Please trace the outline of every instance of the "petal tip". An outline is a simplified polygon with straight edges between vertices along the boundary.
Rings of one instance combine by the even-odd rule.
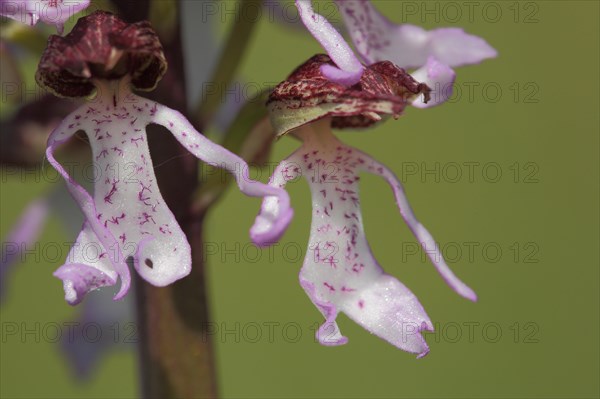
[[[278,241],[284,233],[293,218],[294,212],[292,208],[289,208],[279,215],[276,221],[272,222],[260,214],[257,217],[254,224],[250,229],[250,236],[255,245],[262,248],[272,245]]]
[[[428,355],[430,351],[429,347],[425,343],[425,348],[422,352],[417,355],[417,359],[421,359]]]

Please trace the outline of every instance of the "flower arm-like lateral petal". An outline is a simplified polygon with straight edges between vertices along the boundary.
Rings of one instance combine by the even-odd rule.
[[[90,4],[90,0],[59,0],[54,2],[35,0],[2,0],[0,3],[0,15],[13,19],[19,22],[33,26],[40,20],[45,23],[56,26],[58,33],[62,34],[64,24],[69,18],[87,8]]]
[[[417,68],[422,66],[430,56],[436,57],[440,62],[452,67],[478,63],[488,58],[497,57],[497,52],[484,39],[466,33],[460,28],[441,28],[429,31],[417,26],[408,24],[395,24],[379,13],[369,0],[336,0],[351,37],[359,53],[370,64],[380,61],[389,60],[403,68]]]
[[[100,243],[110,263],[108,270],[99,261],[98,266],[99,271],[108,275],[110,279],[102,280],[109,285],[114,285],[117,281],[110,275],[116,272],[121,279],[121,286],[119,292],[114,296],[115,300],[121,299],[128,291],[131,281],[130,273],[124,257],[116,239],[107,227],[103,226],[99,220],[94,201],[90,194],[74,180],[54,157],[54,152],[59,145],[67,140],[77,132],[79,128],[75,118],[80,113],[79,109],[70,114],[53,132],[48,140],[46,155],[49,162],[64,179],[70,193],[83,212],[86,222],[78,240],[85,236],[85,241]],[[97,281],[97,276],[90,278],[89,265],[81,265],[76,262],[74,268],[67,268],[68,272],[63,273],[58,271],[57,277],[62,278],[66,288],[73,286],[76,294],[84,293],[83,284],[89,283],[85,292],[98,288]],[[73,296],[73,290],[66,291],[68,300],[72,305],[81,301],[79,295]],[[81,278],[77,280],[64,280],[65,276],[71,278],[77,270],[81,273]]]
[[[459,279],[454,274],[444,261],[442,254],[437,244],[432,236],[422,224],[417,219],[411,208],[400,180],[396,177],[392,171],[363,152],[362,154],[368,161],[361,167],[364,171],[381,176],[386,180],[393,190],[401,215],[411,230],[446,283],[460,295],[472,301],[477,301],[477,296],[474,291]]]
[[[324,76],[334,82],[348,86],[351,86],[359,82],[363,72],[363,66],[341,34],[328,22],[326,18],[316,13],[312,7],[312,0],[296,0],[296,4],[301,18],[306,27],[327,52],[338,68],[330,65],[326,65],[322,66],[321,70]]]
[[[253,242],[257,245],[262,247],[274,244],[285,231],[294,213],[288,212],[287,216],[283,214],[287,210],[281,206],[286,206],[276,197],[265,197],[262,204],[261,209],[255,220],[253,225],[250,230],[250,235]],[[269,185],[283,190],[288,181],[296,180],[301,176],[301,172],[297,164],[289,161],[292,156],[282,161],[276,168],[268,183]],[[270,232],[278,232],[276,236]],[[277,223],[283,224],[280,226],[276,226]]]
[[[182,114],[167,107],[158,104],[156,113],[151,117],[151,122],[161,125],[169,129],[178,141],[189,151],[198,158],[205,162],[225,169],[234,175],[238,186],[244,194],[254,197],[275,197],[280,207],[280,211],[269,228],[256,238],[265,241],[277,240],[285,230],[293,215],[288,194],[285,190],[254,181],[249,178],[249,166],[243,159],[208,139],[196,130]]]
[[[9,269],[18,262],[23,249],[28,248],[36,241],[47,218],[49,207],[48,201],[45,197],[31,202],[26,208],[2,245],[2,250],[0,262],[0,302],[4,296],[6,280]]]
[[[418,108],[429,108],[444,103],[452,95],[454,82],[456,75],[453,69],[435,59],[435,57],[429,57],[427,63],[422,67],[412,73],[413,78],[425,84],[432,89],[430,93],[430,100],[425,104],[423,94],[419,95],[411,104]]]

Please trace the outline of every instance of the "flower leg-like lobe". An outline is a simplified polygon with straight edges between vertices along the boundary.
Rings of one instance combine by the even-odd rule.
[[[318,297],[314,284],[310,281],[303,278],[301,273],[300,275],[300,284],[311,300],[323,315],[325,317],[325,321],[316,332],[315,336],[321,345],[328,346],[334,346],[343,345],[348,342],[348,338],[342,335],[340,330],[335,320],[336,320],[339,311],[333,303],[322,300]]]
[[[350,47],[339,32],[322,16],[314,11],[312,5],[312,0],[296,0],[296,4],[301,18],[306,27],[328,53],[337,66],[337,68],[331,65],[322,65],[322,74],[333,82],[348,86],[352,86],[360,81],[364,68]]]
[[[33,26],[40,20],[45,23],[55,25],[59,34],[62,34],[65,22],[74,15],[86,9],[90,5],[90,0],[56,0],[52,1],[44,0],[0,0],[0,15],[10,18],[19,22]]]

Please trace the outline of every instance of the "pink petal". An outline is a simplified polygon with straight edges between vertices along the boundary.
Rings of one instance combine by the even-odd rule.
[[[302,274],[300,276],[300,284],[309,297],[326,319],[325,321],[316,332],[315,336],[321,345],[328,346],[337,346],[346,344],[348,342],[348,338],[342,335],[340,330],[335,320],[339,312],[335,305],[329,302],[321,300],[317,294],[314,284],[308,280],[303,279]]]
[[[307,28],[327,52],[338,68],[330,66],[326,68],[322,69],[323,74],[333,81],[344,85],[351,86],[359,81],[363,71],[363,66],[354,54],[354,53],[341,34],[322,16],[314,12],[311,0],[296,0],[296,4],[301,18]]]
[[[428,32],[430,53],[441,62],[453,67],[473,64],[477,64],[488,58],[495,58],[498,54],[496,50],[492,47],[483,39],[477,36],[468,34],[462,29],[458,28],[438,28]]]
[[[430,100],[425,104],[423,95],[419,95],[411,104],[418,108],[429,108],[444,103],[453,94],[453,86],[456,75],[454,71],[448,66],[438,61],[433,57],[429,57],[427,63],[422,67],[412,73],[413,78],[425,84],[432,89],[430,93]]]
[[[19,219],[6,238],[2,243],[2,252],[0,255],[0,300],[4,297],[6,280],[9,270],[20,261],[24,250],[30,249],[33,244],[37,239],[46,221],[48,213],[48,203],[45,197],[31,202],[22,213]]]
[[[417,26],[408,24],[395,24],[382,15],[368,0],[336,0],[351,37],[359,53],[370,64],[378,61],[389,60],[404,68],[417,68],[426,63],[429,57],[433,56],[441,62],[451,67],[478,63],[488,58],[493,58],[497,56],[497,52],[484,39],[466,33],[460,28],[441,28],[428,31]]]

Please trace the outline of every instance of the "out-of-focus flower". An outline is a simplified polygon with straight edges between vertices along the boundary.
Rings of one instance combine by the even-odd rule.
[[[2,243],[2,251],[0,254],[0,301],[4,300],[6,289],[6,282],[9,273],[13,266],[17,264],[21,257],[22,253],[33,245],[36,241],[47,217],[49,208],[48,201],[44,198],[34,200],[28,205],[7,237]]]
[[[83,381],[90,377],[103,357],[112,351],[132,349],[139,339],[131,296],[127,296],[121,301],[111,301],[107,291],[93,296],[84,302],[77,317],[64,322],[69,331],[61,336],[61,350],[76,378]],[[43,195],[29,203],[2,244],[2,250],[0,254],[0,306],[10,294],[10,274],[27,256],[26,254],[34,248],[39,237],[47,222],[49,216],[53,215],[60,220],[67,233],[75,234],[81,229],[82,216],[73,210],[73,201],[63,184],[59,184]],[[105,333],[97,335],[98,329]]]
[[[152,91],[168,67],[158,37],[147,22],[127,24],[112,14],[99,11],[81,19],[66,37],[52,36],[40,62],[36,77],[40,85],[60,96],[83,97],[96,93],[94,98],[69,115],[50,136],[46,153],[49,161],[65,179],[69,190],[83,212],[86,222],[64,265],[54,275],[63,280],[66,300],[71,304],[78,304],[87,292],[105,286],[112,286],[121,278],[121,287],[114,299],[120,299],[126,294],[130,284],[128,263],[132,263],[139,275],[155,286],[167,285],[187,275],[191,267],[191,249],[183,232],[160,194],[150,156],[145,129],[151,123],[165,126],[184,147],[201,160],[224,167],[233,173],[242,192],[251,196],[276,196],[284,208],[278,218],[271,220],[273,228],[253,237],[259,240],[277,240],[293,215],[286,191],[248,179],[248,167],[242,159],[205,138],[181,114],[162,105],[133,94],[131,88]],[[93,154],[94,167],[97,173],[93,197],[74,180],[54,157],[54,150],[81,129],[87,134]]]
[[[131,295],[127,296],[121,301],[112,301],[108,292],[102,292],[91,296],[80,305],[78,318],[63,323],[68,327],[68,333],[61,335],[61,349],[68,362],[71,369],[78,380],[83,381],[91,377],[103,358],[112,352],[124,351],[134,349],[139,341],[140,337],[134,311],[134,299]]]
[[[0,0],[0,15],[10,18],[19,22],[33,26],[40,20],[45,23],[55,25],[59,34],[62,34],[64,25],[71,17],[87,8],[90,4],[90,0]]]
[[[411,74],[420,81],[425,83],[432,89],[430,101],[425,102],[422,96],[416,97],[412,105],[422,108],[438,105],[446,101],[452,94],[452,86],[456,76],[453,67],[479,63],[488,58],[497,57],[497,52],[484,39],[465,33],[461,28],[440,28],[429,31],[414,25],[406,24],[395,24],[378,12],[369,0],[336,0],[351,38],[358,52],[367,65],[382,61],[391,61],[401,68],[419,68]],[[357,59],[341,36],[329,23],[325,18],[314,12],[310,0],[295,0],[303,21],[315,38],[319,40],[341,71],[334,73],[324,72],[327,77],[336,82],[351,85],[357,83],[360,78]],[[345,79],[346,73],[352,79]]]
[[[360,172],[372,173],[382,177],[389,183],[402,216],[442,277],[458,294],[472,301],[476,300],[476,294],[455,276],[446,264],[434,239],[412,212],[401,183],[389,169],[366,154],[341,142],[333,134],[330,128],[353,128],[370,126],[388,115],[399,116],[407,104],[417,95],[428,97],[428,87],[417,82],[409,75],[389,61],[375,63],[365,68],[359,83],[350,87],[330,81],[322,72],[335,65],[327,55],[317,55],[300,67],[285,81],[276,87],[269,100],[268,105],[273,125],[279,135],[291,132],[302,141],[302,146],[278,165],[269,183],[275,187],[284,188],[287,182],[303,176],[308,180],[312,192],[313,216],[307,255],[300,273],[300,284],[327,320],[317,332],[317,339],[324,345],[339,345],[347,342],[335,322],[338,313],[343,312],[366,329],[405,351],[424,356],[430,350],[420,333],[424,330],[433,330],[432,323],[413,293],[395,278],[385,273],[372,254],[364,232],[358,190]],[[265,198],[260,214],[265,218],[276,219],[281,211],[277,198]],[[269,229],[269,225],[257,223],[252,229]]]

